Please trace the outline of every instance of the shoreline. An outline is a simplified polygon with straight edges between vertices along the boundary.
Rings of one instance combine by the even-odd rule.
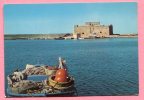
[[[91,38],[83,39],[3,39],[6,40],[92,40],[105,39],[116,39],[117,38],[118,39],[123,38],[127,39],[125,38],[139,38],[136,36],[132,37],[111,37],[99,38],[95,38],[89,39]]]
[[[116,34],[110,35],[107,37],[98,37],[84,38],[80,38],[74,39],[72,35],[73,34],[67,33],[65,34],[11,34],[13,35],[9,34],[5,34],[4,36],[4,40],[77,40],[92,39],[98,39],[113,38],[137,38],[138,36],[138,34]]]

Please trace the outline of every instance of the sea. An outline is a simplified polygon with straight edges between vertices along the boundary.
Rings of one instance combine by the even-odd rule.
[[[51,66],[58,66],[58,57],[61,57],[65,59],[67,64],[68,69],[68,73],[74,77],[75,81],[75,85],[77,92],[79,96],[113,96],[138,95],[139,88],[138,81],[138,38],[105,38],[103,39],[97,39],[75,40],[5,40],[4,43],[5,65],[5,91],[7,88],[7,83],[6,76],[11,73],[17,68],[21,69],[21,70],[25,68],[26,64],[45,64]]]

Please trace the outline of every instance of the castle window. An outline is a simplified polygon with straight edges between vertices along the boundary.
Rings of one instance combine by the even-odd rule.
[[[102,33],[101,30],[100,33]]]
[[[83,32],[82,34],[84,34]]]

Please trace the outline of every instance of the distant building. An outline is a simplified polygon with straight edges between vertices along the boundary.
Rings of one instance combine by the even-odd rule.
[[[101,25],[100,22],[86,22],[85,25],[82,25],[78,26],[80,25],[75,25],[74,27],[74,31],[73,36],[75,39],[78,38],[91,38],[104,37],[108,37],[109,35],[113,35],[113,26],[111,25]]]

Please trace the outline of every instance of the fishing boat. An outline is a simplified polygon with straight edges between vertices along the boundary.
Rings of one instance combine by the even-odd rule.
[[[77,94],[76,87],[75,89],[74,83],[74,79],[70,74],[69,76],[68,70],[66,65],[66,61],[59,57],[59,65],[56,67],[49,66],[43,65],[36,66],[28,64],[27,64],[25,69],[21,71],[16,70],[15,72],[10,75],[7,76],[8,84],[7,92],[8,96],[17,97],[35,97],[52,96],[76,96]]]

